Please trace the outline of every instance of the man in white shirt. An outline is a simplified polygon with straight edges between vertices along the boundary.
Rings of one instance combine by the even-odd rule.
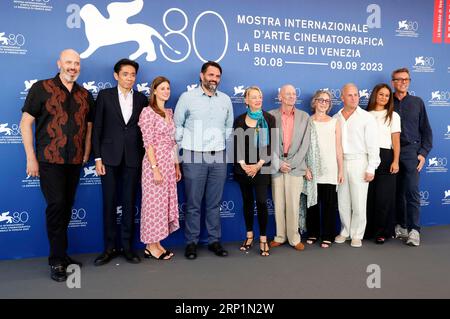
[[[379,152],[377,137],[377,125],[375,119],[366,111],[359,107],[359,97],[358,88],[353,83],[348,83],[343,87],[341,99],[344,105],[342,109],[333,116],[340,121],[342,132],[342,144],[344,156],[344,182],[338,188],[338,204],[341,222],[341,230],[339,235],[335,239],[335,243],[344,243],[346,240],[351,239],[351,247],[361,247],[366,224],[366,205],[369,182],[373,180],[376,169],[380,163]]]

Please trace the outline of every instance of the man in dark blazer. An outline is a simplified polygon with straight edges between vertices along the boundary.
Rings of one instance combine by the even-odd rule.
[[[117,87],[105,89],[99,92],[96,102],[93,136],[93,147],[97,174],[101,176],[103,199],[104,238],[104,252],[94,260],[96,266],[105,264],[118,255],[120,251],[116,246],[118,242],[117,237],[116,212],[118,203],[117,198],[117,189],[120,184],[122,191],[121,246],[125,259],[132,263],[139,263],[140,259],[132,249],[133,225],[135,200],[144,152],[142,137],[138,122],[142,109],[148,105],[147,98],[143,94],[133,90],[137,72],[139,67],[138,63],[128,59],[121,59],[114,67],[114,76],[118,83]]]

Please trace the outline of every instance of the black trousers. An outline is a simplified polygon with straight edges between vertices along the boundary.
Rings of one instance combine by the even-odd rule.
[[[106,174],[101,177],[102,183],[103,205],[104,237],[104,242],[105,250],[109,251],[116,248],[118,243],[117,230],[117,219],[121,217],[121,247],[125,250],[131,250],[132,246],[133,232],[133,222],[135,214],[135,204],[139,178],[140,178],[140,168],[136,167],[127,167],[123,159],[119,166],[111,166],[105,165]],[[118,194],[119,186],[121,186],[122,202],[121,215],[118,211]]]
[[[395,211],[396,189],[396,184],[397,174],[391,174],[389,170],[393,159],[393,150],[389,149],[380,148],[380,156],[381,162],[375,173],[375,178],[369,185],[367,204],[367,222],[365,234],[364,238],[374,238],[381,237],[390,238],[393,233]]]
[[[71,219],[72,208],[74,201],[77,187],[79,180],[81,165],[63,164],[52,164],[44,162],[39,162],[40,184],[41,189],[47,203],[46,214],[46,220],[47,232],[50,249],[48,261],[50,265],[57,265],[63,263],[67,255],[68,243],[67,229]]]
[[[307,209],[306,221],[306,225],[309,237],[319,238],[321,237],[323,241],[328,241],[333,242],[336,235],[337,202],[337,198],[336,185],[328,184],[317,184],[317,204]],[[321,230],[321,219],[322,221],[322,233]]]
[[[268,220],[267,195],[268,188],[268,184],[244,183],[239,183],[241,191],[243,202],[244,217],[247,231],[253,231],[254,217],[254,203],[255,199],[254,192],[256,196],[257,215],[259,226],[259,230],[260,236],[266,236],[266,232]]]

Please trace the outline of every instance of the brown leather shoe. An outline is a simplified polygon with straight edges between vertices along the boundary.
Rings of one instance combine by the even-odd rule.
[[[283,243],[277,242],[273,240],[273,241],[270,242],[270,248],[278,247],[282,245],[283,245]]]
[[[301,243],[299,243],[293,247],[295,248],[295,249],[299,251],[303,251],[305,247],[303,243],[299,242]]]

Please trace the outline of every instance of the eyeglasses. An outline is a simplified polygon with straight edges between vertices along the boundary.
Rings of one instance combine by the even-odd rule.
[[[393,79],[392,80],[392,81],[397,82],[409,82],[412,80],[409,78],[395,78]]]
[[[321,104],[329,104],[330,102],[330,100],[329,99],[317,98],[318,99],[314,99]]]

